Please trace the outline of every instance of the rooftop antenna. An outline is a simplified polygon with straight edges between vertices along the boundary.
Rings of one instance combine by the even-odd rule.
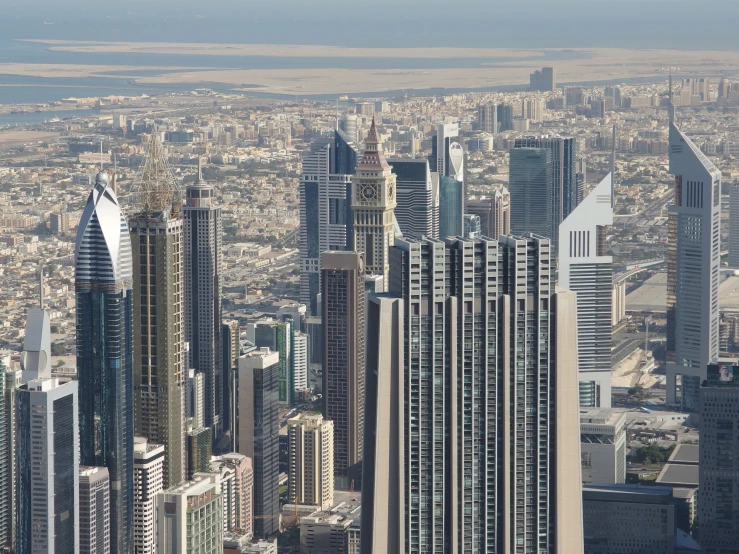
[[[615,204],[615,170],[616,148],[616,124],[614,121],[612,132],[612,150],[610,160],[611,185],[612,190],[611,193],[611,207],[613,208]]]
[[[198,158],[198,182],[202,182],[202,159],[199,155]]]
[[[41,260],[39,263],[39,274],[40,296],[40,307],[43,311],[44,307],[44,280],[43,263]]]
[[[104,171],[103,170],[103,142],[101,139],[100,144],[100,172]]]

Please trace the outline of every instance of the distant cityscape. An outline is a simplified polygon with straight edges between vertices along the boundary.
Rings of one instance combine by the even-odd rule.
[[[0,546],[6,553],[193,554],[285,553],[736,554],[739,507],[739,77],[665,75],[653,82],[561,87],[554,64],[534,71],[522,90],[356,98],[338,94],[332,101],[269,99],[203,88],[137,96],[84,97],[3,107],[7,111],[45,115],[35,123],[0,125]]]

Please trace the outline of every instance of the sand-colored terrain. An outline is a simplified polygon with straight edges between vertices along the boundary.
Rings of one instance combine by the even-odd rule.
[[[14,144],[31,142],[56,140],[60,136],[59,133],[16,130],[0,132],[0,145]]]
[[[191,67],[153,67],[48,64],[0,64],[0,74],[52,77],[104,76],[127,71],[140,75],[142,69],[164,71],[160,74],[128,78],[147,85],[188,84],[194,85],[215,84],[230,87],[243,92],[256,92],[306,96],[328,94],[376,93],[395,90],[408,91],[436,88],[455,89],[473,89],[512,85],[526,85],[532,70],[546,64],[556,67],[558,83],[589,83],[601,81],[627,82],[632,79],[657,80],[666,79],[669,69],[678,77],[694,75],[711,77],[739,74],[739,52],[613,49],[571,49],[566,52],[577,52],[581,58],[546,62],[541,59],[548,52],[563,52],[562,49],[539,50],[448,48],[346,48],[327,46],[295,45],[166,43],[39,41],[49,45],[50,49],[72,52],[127,52],[158,54],[181,54],[185,65],[187,55],[238,56],[299,56],[307,59],[304,69],[242,69]],[[312,68],[309,59],[313,57],[335,58],[366,57],[394,59],[399,58],[428,58],[447,59],[476,57],[489,59],[476,67],[455,68],[379,69]]]

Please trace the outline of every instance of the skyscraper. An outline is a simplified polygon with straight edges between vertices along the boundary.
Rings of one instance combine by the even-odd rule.
[[[279,452],[278,369],[279,355],[268,348],[261,348],[239,358],[239,406],[238,437],[239,453],[252,459],[254,463],[254,533],[256,537],[267,538],[277,533],[279,526]]]
[[[490,104],[482,104],[478,106],[478,126],[479,130],[485,132],[496,135],[498,131],[498,114],[497,105],[488,103]]]
[[[728,255],[728,267],[739,269],[739,180],[735,180],[731,185],[730,190],[729,217]]]
[[[109,472],[107,468],[101,467],[95,467],[81,466],[79,474],[79,550],[80,554],[106,554],[110,552],[110,493]]]
[[[323,417],[334,422],[334,472],[337,489],[348,489],[353,481],[358,479],[362,455],[364,431],[365,369],[364,351],[365,331],[365,272],[364,255],[352,252],[327,252],[322,255],[323,348]]]
[[[515,234],[528,232],[551,238],[556,229],[554,221],[554,200],[552,190],[553,169],[551,151],[543,148],[516,148],[510,151],[510,175],[509,179],[511,232]]]
[[[221,209],[215,205],[215,187],[204,181],[199,160],[198,165],[198,181],[187,186],[185,205],[183,211],[184,227],[184,241],[185,339],[189,344],[189,366],[205,376],[204,400],[205,398],[204,426],[212,428],[214,441],[223,434],[223,376],[221,342],[222,309],[221,304],[222,289],[220,274],[222,262],[222,230]]]
[[[558,274],[560,286],[577,293],[577,323],[580,405],[586,407],[611,407],[611,371],[613,275],[612,257],[606,254],[608,226],[613,225],[612,188],[612,177],[610,173],[562,223],[559,228]]]
[[[377,547],[404,535],[403,552],[550,552],[559,554],[582,551],[579,443],[579,424],[577,404],[575,295],[567,290],[555,293],[551,276],[554,264],[549,240],[538,237],[501,237],[496,242],[486,238],[408,241],[399,239],[392,251],[390,295],[370,299],[368,319],[368,419],[363,501],[362,533]],[[403,518],[401,526],[389,518],[391,513]],[[375,523],[387,531],[375,532]]]
[[[159,492],[163,490],[164,480],[164,446],[151,443],[146,438],[136,437],[134,445],[134,475],[135,491],[133,517],[134,524],[133,529],[135,554],[153,554],[156,550],[156,499]]]
[[[225,320],[222,325],[221,339],[222,345],[223,391],[223,408],[224,420],[223,425],[224,433],[231,435],[226,439],[222,439],[223,446],[219,445],[218,451],[230,452],[235,450],[235,435],[236,415],[238,391],[236,386],[237,362],[240,352],[239,324],[237,320]]]
[[[75,249],[76,335],[79,395],[80,457],[82,465],[108,468],[111,487],[110,514],[111,552],[115,554],[128,553],[132,547],[133,459],[134,406],[133,393],[133,343],[134,307],[131,240],[129,229],[107,175],[101,172],[96,177],[96,182],[89,196],[78,227]]]
[[[513,106],[508,104],[498,104],[496,108],[497,113],[497,117],[499,124],[499,131],[502,132],[506,131],[513,130]]]
[[[459,124],[455,123],[441,123],[437,125],[437,132],[436,136],[432,137],[432,153],[429,159],[432,171],[436,172],[441,176],[449,176],[463,183],[464,157],[464,151],[459,138]]]
[[[301,302],[306,304],[310,315],[318,315],[317,296],[320,290],[320,253],[329,250],[342,250],[353,247],[351,200],[352,175],[355,171],[357,163],[357,151],[352,138],[340,130],[335,130],[333,141],[321,140],[311,145],[311,149],[304,154],[302,161],[302,173],[300,181],[300,218]]]
[[[547,232],[532,228],[521,227],[522,224],[516,221],[517,217],[512,214],[512,220],[511,227],[514,233],[527,232],[534,232],[552,239],[555,246],[557,245],[559,224],[572,212],[583,199],[583,182],[577,177],[578,146],[577,139],[557,136],[537,136],[517,138],[511,154],[510,168],[511,180],[515,174],[519,177],[525,174],[526,169],[522,168],[521,164],[526,162],[526,157],[516,156],[514,161],[514,149],[525,148],[548,149],[551,154],[551,184],[548,190],[548,194],[551,199],[551,230]],[[521,183],[519,178],[515,192],[513,182],[508,185],[511,195],[512,211],[514,204],[520,205],[522,199],[520,189]],[[533,202],[541,204],[543,198],[539,198]],[[528,209],[532,209],[534,205],[530,205]],[[544,190],[539,192],[544,195]]]
[[[368,275],[381,275],[386,283],[389,269],[388,250],[392,245],[395,235],[395,227],[394,210],[396,206],[396,198],[395,194],[396,178],[381,149],[374,119],[365,142],[365,150],[359,163],[353,180],[352,205],[353,215],[354,251],[363,253],[364,270]]]
[[[16,419],[16,553],[21,554],[32,554],[38,551],[41,544],[46,552],[66,552],[75,553],[79,551],[79,487],[79,445],[78,381],[67,381],[51,376],[50,320],[48,312],[42,308],[30,308],[28,312],[24,348],[21,358],[23,373],[22,383],[16,391],[17,414]]]
[[[463,235],[463,217],[465,206],[464,187],[462,182],[454,178],[440,174],[433,174],[433,177],[438,178],[439,202],[439,238],[443,239],[447,237],[454,237]]]
[[[279,354],[278,371],[278,380],[279,402],[289,407],[293,406],[295,397],[293,367],[293,343],[292,320],[284,321],[278,321],[268,318],[247,324],[247,340],[259,348],[266,347]]]
[[[501,186],[495,188],[490,196],[468,199],[466,203],[465,212],[472,214],[477,214],[480,218],[482,235],[493,238],[510,234],[510,195],[507,188]]]
[[[529,90],[536,91],[550,92],[556,90],[556,84],[555,69],[552,67],[544,67],[540,70],[537,70],[530,74],[530,81]]]
[[[739,487],[739,461],[734,453],[739,442],[739,367],[736,360],[721,360],[707,366],[706,382],[700,389],[700,412],[701,430],[699,474],[700,494],[698,520],[700,528],[700,544],[706,554],[731,554],[736,551],[736,521],[737,491]]]
[[[0,359],[0,549],[15,550],[15,504],[16,500],[15,465],[16,458],[14,454],[16,449],[15,433],[15,389],[20,379],[21,371],[11,371],[7,364],[9,360]]]
[[[333,439],[333,422],[324,420],[320,414],[300,414],[288,421],[289,460],[288,477],[288,501],[317,506],[322,510],[328,510],[334,503],[334,481],[333,460],[334,456]]]
[[[439,189],[433,185],[428,160],[424,159],[407,159],[399,158],[387,160],[396,176],[396,190],[397,204],[394,211],[395,217],[403,235],[408,236],[426,236],[437,238],[439,233]]]
[[[186,468],[185,429],[185,371],[183,289],[183,221],[179,213],[181,203],[180,194],[166,160],[166,154],[155,132],[149,139],[145,163],[138,189],[140,203],[138,212],[129,219],[132,240],[134,287],[134,320],[138,323],[134,341],[134,380],[135,434],[165,446],[165,488],[176,486],[184,480]]]
[[[719,352],[719,322],[718,299],[720,255],[720,199],[721,173],[696,146],[671,121],[669,133],[669,172],[675,176],[675,203],[670,207],[669,224],[667,307],[667,344],[668,356],[666,390],[666,403],[678,403],[676,377],[681,375],[681,389],[680,404],[684,410],[698,411],[700,383],[706,379],[706,364],[717,359]]]

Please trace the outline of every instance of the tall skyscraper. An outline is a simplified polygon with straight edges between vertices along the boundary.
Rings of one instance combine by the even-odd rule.
[[[223,434],[223,374],[221,344],[222,309],[221,304],[222,288],[220,275],[222,262],[222,229],[221,208],[215,205],[215,186],[203,181],[200,160],[198,164],[198,181],[187,186],[185,206],[183,210],[184,228],[184,243],[185,339],[189,344],[189,366],[205,376],[205,398],[204,426],[212,429],[214,441]]]
[[[293,390],[296,399],[299,394],[304,394],[306,390],[309,390],[309,338],[308,334],[301,332],[293,332]]]
[[[365,336],[365,270],[364,255],[352,252],[327,252],[322,255],[323,348],[323,417],[334,422],[334,471],[336,487],[340,489],[349,489],[353,480],[358,480],[360,474],[364,434],[365,368],[364,350]]]
[[[11,552],[15,550],[15,504],[16,500],[15,465],[16,438],[15,425],[16,416],[15,403],[15,389],[20,380],[21,371],[12,371],[8,366],[9,360],[0,359],[0,548]]]
[[[498,112],[496,104],[488,104],[482,104],[478,106],[478,126],[479,130],[485,132],[496,135],[498,131]]]
[[[721,173],[695,145],[671,121],[669,133],[669,172],[675,176],[675,199],[669,215],[667,264],[668,268],[667,307],[667,346],[668,354],[666,390],[666,403],[678,403],[676,377],[681,375],[681,395],[679,401],[683,409],[694,412],[699,409],[699,391],[701,382],[706,379],[707,363],[717,359],[719,352],[719,319],[718,300],[720,257],[720,203]]]
[[[739,180],[735,180],[730,187],[729,220],[728,253],[728,267],[739,269]]]
[[[613,224],[612,190],[612,175],[609,174],[596,186],[582,203],[563,221],[559,228],[558,274],[560,286],[577,293],[577,323],[580,405],[586,407],[611,407],[611,371],[613,276],[612,257],[607,254],[607,228]]]
[[[133,517],[134,554],[153,554],[156,550],[156,500],[158,493],[164,489],[164,446],[151,443],[146,438],[136,437],[134,444],[134,475],[135,491]]]
[[[80,457],[82,465],[108,468],[110,485],[110,512],[111,554],[127,554],[132,547],[134,401],[133,396],[133,364],[134,305],[131,239],[129,229],[107,175],[101,172],[96,177],[95,185],[89,196],[78,227],[75,250],[76,334],[79,397]]]
[[[134,341],[134,380],[135,434],[165,446],[165,488],[176,486],[184,480],[186,468],[185,430],[185,371],[183,289],[183,222],[179,212],[181,205],[180,193],[166,159],[166,154],[156,132],[149,139],[145,163],[138,188],[139,211],[129,219],[132,240],[134,287],[134,320],[138,323]]]
[[[214,457],[211,464],[212,469],[228,468],[234,472],[235,510],[234,526],[240,533],[253,535],[253,514],[254,472],[252,459],[239,453],[232,452],[219,457]]]
[[[238,432],[239,453],[252,459],[254,463],[254,533],[256,537],[267,538],[277,533],[279,528],[279,449],[278,380],[278,369],[279,355],[268,348],[261,348],[239,358],[239,386],[240,390]]]
[[[333,141],[325,140],[318,141],[311,145],[311,149],[304,154],[302,161],[302,173],[300,183],[300,219],[301,302],[307,305],[309,314],[318,316],[317,296],[320,290],[320,254],[328,250],[342,250],[353,247],[351,200],[352,174],[356,171],[357,153],[354,140],[341,130],[335,130]]]
[[[108,468],[98,467],[81,466],[79,474],[79,550],[80,554],[106,554],[110,552],[110,485]]]
[[[396,178],[381,149],[374,119],[365,142],[365,150],[359,163],[353,180],[352,207],[354,218],[353,230],[354,236],[354,251],[363,253],[364,270],[368,275],[381,275],[386,283],[389,269],[388,250],[392,245],[395,237],[395,227],[394,210],[396,206],[396,198],[395,194]]]
[[[537,237],[502,237],[495,241],[484,238],[410,241],[398,240],[392,252],[390,295],[370,299],[368,319],[368,423],[363,498],[363,553],[404,536],[400,551],[470,553],[483,552],[542,553],[582,552],[578,407],[577,403],[575,295],[568,291],[554,291],[552,249],[548,239]],[[390,519],[390,513],[402,518],[402,524]]]
[[[537,70],[530,74],[530,81],[529,90],[535,91],[550,92],[556,90],[556,84],[555,69],[552,67],[544,67],[540,70]]]
[[[496,108],[497,113],[497,117],[499,124],[499,131],[502,132],[506,131],[513,130],[513,106],[508,104],[498,104]]]
[[[238,392],[236,384],[237,369],[237,362],[240,352],[239,324],[237,320],[227,320],[223,322],[221,335],[223,379],[223,410],[224,420],[223,425],[224,433],[229,435],[227,439],[222,439],[216,450],[220,452],[230,452],[235,450],[235,431],[238,400]]]
[[[462,182],[454,178],[438,174],[431,174],[436,179],[438,179],[439,201],[439,238],[443,240],[443,238],[461,236],[463,233],[463,218],[465,206],[464,186]]]
[[[484,197],[467,199],[465,211],[468,213],[478,215],[480,219],[482,235],[493,238],[510,234],[510,194],[507,188],[501,186],[494,189],[489,197]]]
[[[333,422],[324,420],[321,415],[301,414],[288,421],[289,460],[288,475],[288,501],[317,506],[322,510],[328,510],[334,503],[334,481],[333,460],[334,456],[333,437]]]
[[[510,174],[509,179],[511,232],[515,234],[529,232],[534,233],[550,238],[556,230],[556,226],[554,222],[554,200],[552,190],[553,173],[551,151],[544,148],[516,148],[510,151]]]
[[[464,151],[461,143],[459,140],[459,124],[455,123],[441,123],[437,125],[437,132],[436,136],[432,137],[432,153],[429,159],[432,171],[436,172],[440,175],[451,177],[459,181],[463,182],[464,158]]]
[[[278,378],[279,402],[289,407],[293,405],[295,400],[293,366],[293,343],[292,320],[284,321],[278,321],[268,318],[247,324],[247,340],[259,348],[266,347],[279,354],[278,371]]]
[[[28,313],[24,349],[21,358],[23,382],[16,391],[17,414],[16,419],[16,553],[21,554],[32,554],[39,551],[79,553],[79,445],[78,383],[75,379],[67,382],[51,375],[50,321],[48,312],[42,308],[29,308]]]
[[[396,177],[396,191],[397,203],[394,214],[403,236],[426,236],[437,238],[439,234],[439,195],[438,186],[434,186],[428,161],[424,159],[415,159],[400,158],[388,160]]]
[[[577,139],[547,135],[538,137],[524,137],[516,139],[511,155],[510,168],[511,182],[509,186],[512,208],[530,200],[534,204],[529,204],[528,211],[543,204],[543,197],[536,198],[522,196],[520,188],[522,184],[520,178],[526,175],[527,169],[520,166],[526,163],[526,156],[514,156],[514,150],[521,148],[532,148],[549,150],[551,154],[551,183],[547,191],[551,205],[551,231],[543,232],[539,229],[522,227],[523,224],[517,221],[518,217],[512,214],[512,222],[511,227],[514,233],[535,232],[551,239],[556,247],[558,239],[558,226],[577,206],[583,199],[583,182],[577,177],[578,146]],[[513,181],[514,173],[517,177],[515,191]],[[539,194],[546,194],[542,189]],[[531,221],[526,225],[532,225]]]
[[[708,366],[705,385],[700,388],[700,412],[701,430],[699,474],[700,494],[697,519],[699,523],[701,551],[710,554],[731,554],[737,551],[736,529],[737,495],[739,488],[739,460],[735,454],[739,438],[739,366],[736,360],[722,360]]]

